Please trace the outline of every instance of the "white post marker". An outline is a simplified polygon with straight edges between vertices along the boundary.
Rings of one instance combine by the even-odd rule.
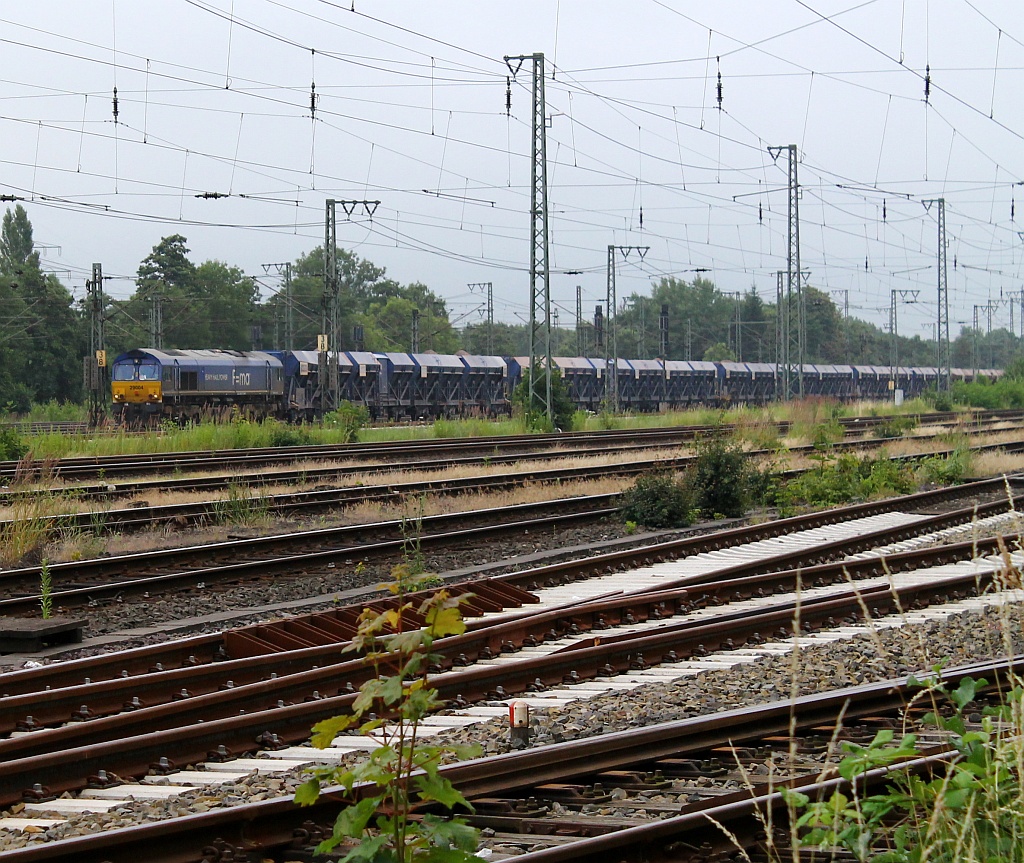
[[[512,701],[509,705],[509,735],[510,743],[514,746],[528,746],[530,733],[529,722],[529,705],[523,701]]]

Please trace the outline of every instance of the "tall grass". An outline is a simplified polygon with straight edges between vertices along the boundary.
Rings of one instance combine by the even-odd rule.
[[[0,420],[7,422],[85,422],[88,418],[88,408],[84,405],[52,400],[45,403],[33,404],[30,410],[23,414],[10,414],[4,411],[0,411]]]
[[[268,447],[301,443],[316,444],[336,444],[345,442],[345,430],[315,425],[294,427],[272,420],[258,422],[242,420],[228,423],[205,422],[185,428],[169,427],[142,434],[122,432],[93,437],[55,432],[34,435],[26,439],[35,459],[85,455],[97,456],[190,451],[221,451],[252,447]],[[841,416],[869,414],[912,414],[930,410],[922,399],[910,400],[898,408],[890,404],[865,403],[847,407],[821,398],[758,407],[700,408],[653,414],[627,414],[613,417],[615,428],[660,428],[678,426],[735,424],[744,429],[744,437],[764,440],[769,438],[767,424],[788,420],[794,424],[793,436],[813,437],[814,429]],[[524,434],[526,428],[521,418],[491,420],[473,418],[458,420],[439,419],[430,425],[382,425],[359,430],[359,441],[370,443],[420,439],[453,438]],[[573,428],[580,431],[596,431],[609,426],[608,417],[577,412]]]
[[[10,566],[25,563],[38,562],[42,550],[53,540],[69,538],[75,531],[61,520],[67,510],[67,496],[58,494],[40,494],[14,500],[8,511],[8,521],[0,525],[0,564]]]
[[[213,516],[216,523],[241,526],[251,526],[265,522],[269,516],[269,502],[264,494],[255,491],[249,486],[238,483],[231,483],[228,487],[228,497],[213,502]]]

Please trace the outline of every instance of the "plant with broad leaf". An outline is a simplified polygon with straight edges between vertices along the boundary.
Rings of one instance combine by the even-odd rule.
[[[1020,686],[1004,693],[1002,705],[983,708],[973,723],[965,713],[986,681],[963,677],[954,690],[940,681],[937,672],[922,682],[910,677],[907,683],[924,687],[923,695],[931,699],[935,708],[923,717],[923,723],[943,733],[951,750],[946,769],[927,775],[895,769],[890,785],[881,792],[863,796],[858,779],[874,768],[893,766],[921,754],[914,734],[906,734],[896,743],[892,730],[881,730],[867,747],[845,742],[846,757],[837,765],[839,774],[851,783],[847,793],[837,792],[825,800],[813,801],[795,791],[784,792],[792,809],[802,813],[794,823],[800,838],[796,847],[840,850],[856,860],[886,863],[1024,863],[1024,740],[1020,733],[1024,727]],[[939,709],[940,702],[949,705],[945,711]]]
[[[353,766],[321,766],[311,769],[312,777],[297,790],[294,800],[303,806],[316,802],[326,784],[342,787],[349,802],[336,818],[332,836],[320,843],[317,853],[327,853],[343,843],[351,846],[341,861],[378,861],[382,863],[460,863],[474,859],[478,832],[458,817],[446,818],[427,810],[473,808],[441,773],[440,766],[447,753],[462,758],[475,756],[477,747],[424,744],[418,734],[422,718],[443,705],[427,680],[428,667],[439,658],[430,651],[436,638],[464,633],[466,627],[459,607],[469,595],[454,597],[442,589],[419,601],[412,594],[423,580],[403,564],[394,568],[388,588],[397,600],[395,606],[379,612],[364,608],[348,651],[359,651],[375,674],[361,686],[350,713],[322,721],[313,728],[312,745],[324,749],[343,731],[356,729],[362,734],[371,734],[381,743],[365,760]]]

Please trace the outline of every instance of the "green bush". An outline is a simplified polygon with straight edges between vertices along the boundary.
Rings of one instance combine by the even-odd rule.
[[[917,427],[919,421],[917,417],[911,416],[899,416],[897,417],[892,417],[880,423],[874,428],[872,433],[875,438],[880,439],[901,437],[907,432]]]
[[[758,478],[748,455],[738,443],[728,441],[720,437],[714,437],[699,444],[696,458],[691,470],[692,484],[697,505],[706,516],[740,517],[745,514],[753,499],[753,488]]]
[[[883,455],[878,457],[866,456],[860,458],[853,454],[848,453],[831,460],[823,461],[818,469],[807,472],[789,483],[777,493],[776,502],[785,505],[799,503],[816,506],[830,506],[848,502],[898,494],[907,494],[914,490],[917,484],[913,469],[908,464],[892,461]]]
[[[531,370],[524,370],[522,379],[513,392],[512,400],[513,406],[523,417],[527,426],[530,430],[544,433],[556,431],[572,431],[576,412],[575,405],[570,398],[558,368],[551,368],[551,379],[552,420],[548,420],[540,403],[535,399],[531,399],[530,384],[535,374],[539,379],[545,373],[539,363]]]
[[[936,389],[930,389],[925,392],[923,397],[933,410],[939,412],[952,412],[954,409],[954,402],[950,392],[940,392]]]
[[[7,427],[0,427],[0,460],[17,460],[27,454],[29,448],[18,433],[14,429]]]
[[[793,851],[770,859],[815,859],[873,861],[895,863],[1020,863],[1024,860],[1024,822],[1020,817],[1024,796],[1020,779],[1022,714],[1020,680],[1011,676],[1012,691],[1002,693],[1003,703],[993,707],[974,700],[987,681],[964,677],[955,690],[932,677],[923,684],[910,676],[910,684],[928,687],[913,700],[934,708],[921,719],[924,726],[952,749],[950,756],[927,771],[902,768],[899,763],[928,753],[915,733],[905,733],[898,739],[892,729],[881,729],[867,745],[842,742],[843,757],[836,770],[849,785],[818,801],[798,792],[784,791],[786,801],[799,816],[792,825]],[[860,779],[878,768],[887,768],[889,780],[884,788],[869,794]]]
[[[830,447],[837,442],[843,439],[845,433],[843,427],[835,417],[831,417],[828,421],[820,423],[812,429],[811,438],[811,443],[816,447]]]
[[[360,430],[369,422],[369,410],[364,406],[345,401],[339,405],[338,409],[325,415],[323,419],[323,425],[325,429],[333,429],[342,431],[342,442],[347,443],[357,442]]]
[[[992,410],[1005,408],[1014,409],[1024,408],[1024,380],[1016,378],[1004,377],[993,383],[985,379],[972,382],[957,382],[953,384],[952,396],[956,402],[973,407]]]
[[[304,426],[291,426],[269,420],[265,424],[269,435],[268,445],[274,447],[284,447],[305,445],[311,442],[310,429]]]
[[[957,447],[948,457],[940,455],[928,457],[921,462],[919,472],[924,480],[939,486],[954,485],[960,483],[971,470],[973,459],[969,447]]]
[[[684,527],[692,523],[693,495],[688,483],[666,473],[644,475],[638,478],[632,488],[623,496],[622,517],[628,523],[640,524],[653,529]]]

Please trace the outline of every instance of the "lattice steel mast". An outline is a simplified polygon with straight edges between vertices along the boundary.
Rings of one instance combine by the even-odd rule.
[[[937,254],[937,298],[938,302],[937,323],[937,353],[939,380],[938,384],[941,391],[949,391],[951,382],[951,349],[950,344],[946,244],[945,198],[925,200],[924,205],[929,208],[933,203],[937,205],[937,237],[938,241]]]
[[[785,348],[786,356],[787,399],[792,396],[793,359],[796,358],[796,393],[801,399],[804,395],[804,374],[806,335],[806,319],[802,276],[800,262],[798,156],[796,144],[777,147],[768,147],[769,152],[776,160],[783,150],[787,155],[788,200],[787,211],[788,220],[787,241],[786,300],[785,310],[787,335]],[[794,317],[797,323],[793,327]]]
[[[504,60],[514,78],[526,60],[532,62],[532,136],[531,193],[530,317],[529,321],[530,383],[529,403],[532,409],[541,411],[553,422],[553,407],[551,393],[551,373],[552,367],[549,251],[546,133],[546,105],[544,75],[545,62],[543,52],[530,55],[506,56]],[[543,373],[539,376],[533,374],[539,364]]]

